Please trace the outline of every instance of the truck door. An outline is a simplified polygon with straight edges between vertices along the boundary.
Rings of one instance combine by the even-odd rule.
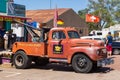
[[[67,54],[67,44],[68,46],[65,33],[62,31],[54,31],[52,34],[52,38],[49,42],[48,47],[48,56],[54,58],[66,58],[67,57],[66,52]]]

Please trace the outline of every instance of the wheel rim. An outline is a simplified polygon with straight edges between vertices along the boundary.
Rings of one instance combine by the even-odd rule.
[[[15,62],[17,66],[22,66],[24,64],[24,60],[22,56],[21,55],[17,55],[15,59]]]
[[[77,60],[77,65],[82,69],[86,68],[87,64],[87,62],[86,58],[82,57],[78,57]]]

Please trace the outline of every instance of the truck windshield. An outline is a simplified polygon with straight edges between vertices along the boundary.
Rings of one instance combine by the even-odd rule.
[[[69,38],[80,38],[79,34],[77,33],[79,32],[73,31],[68,31],[68,34]]]

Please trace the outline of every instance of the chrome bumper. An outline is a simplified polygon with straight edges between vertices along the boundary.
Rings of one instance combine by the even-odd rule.
[[[110,58],[105,58],[97,61],[97,66],[100,67],[101,67],[115,63],[114,62],[114,61],[112,57]]]

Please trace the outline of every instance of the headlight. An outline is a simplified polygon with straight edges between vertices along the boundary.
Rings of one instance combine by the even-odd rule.
[[[103,53],[107,53],[107,51],[105,48],[103,49],[102,50]]]
[[[100,51],[98,49],[96,53],[98,56],[100,53]]]
[[[106,55],[107,51],[104,47],[103,49],[100,49],[96,51],[96,54],[100,56],[102,56]]]

